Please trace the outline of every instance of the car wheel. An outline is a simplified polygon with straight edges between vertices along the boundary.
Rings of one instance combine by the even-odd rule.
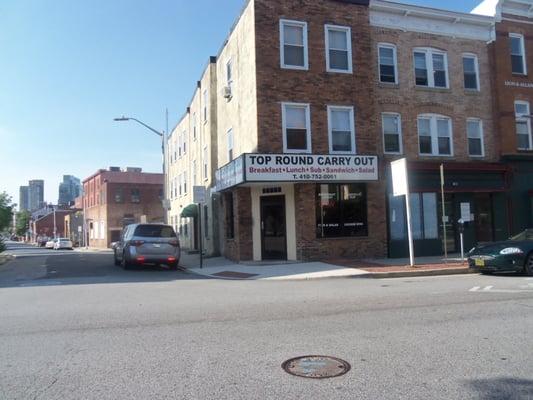
[[[524,268],[524,272],[529,276],[533,276],[533,252],[532,252],[527,256]]]
[[[121,264],[121,265],[124,270],[125,270],[129,269],[131,265],[130,264],[126,259],[124,252],[122,257]]]
[[[120,266],[121,264],[121,262],[117,259],[117,255],[115,250],[114,255],[114,265],[116,266]]]

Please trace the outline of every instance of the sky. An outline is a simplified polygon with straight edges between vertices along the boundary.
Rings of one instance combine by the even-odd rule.
[[[161,145],[157,135],[132,122],[114,122],[113,118],[124,115],[137,118],[158,130],[166,130],[165,108],[169,113],[169,128],[173,127],[184,113],[210,55],[216,55],[246,0],[0,0],[0,192],[7,191],[18,204],[19,187],[31,179],[45,179],[45,201],[57,203],[58,186],[64,174],[74,175],[83,180],[101,168],[112,166],[127,167],[141,167],[148,172],[160,172],[162,168]],[[409,0],[411,4],[468,12],[476,6],[479,1],[465,0]]]

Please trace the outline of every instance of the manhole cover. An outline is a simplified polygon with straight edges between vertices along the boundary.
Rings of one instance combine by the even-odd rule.
[[[346,374],[351,368],[350,364],[347,362],[338,358],[327,356],[311,355],[289,359],[282,364],[282,368],[288,373],[296,376],[308,378],[320,379],[340,376]]]

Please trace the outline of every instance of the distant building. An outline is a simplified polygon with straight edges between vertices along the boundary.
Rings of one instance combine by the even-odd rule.
[[[63,175],[63,182],[59,183],[59,188],[58,205],[67,205],[74,201],[76,197],[80,196],[81,192],[81,180],[71,175]]]
[[[38,209],[43,206],[44,202],[44,180],[30,180],[29,183],[28,197],[29,201],[28,208],[31,211]]]
[[[109,170],[101,169],[83,181],[83,205],[89,246],[94,247],[106,248],[113,242],[119,239],[122,228],[128,224],[142,222],[162,222],[164,218],[164,212],[162,204],[163,188],[163,174],[153,173],[143,173],[140,168],[127,168],[123,170],[117,167],[110,167]]]
[[[19,193],[19,211],[24,211],[28,210],[29,206],[29,187],[27,186],[20,186]]]

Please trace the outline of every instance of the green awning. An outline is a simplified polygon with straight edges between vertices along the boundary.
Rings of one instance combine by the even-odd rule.
[[[183,209],[180,215],[183,218],[192,218],[197,216],[198,212],[198,206],[195,204],[190,204]]]

